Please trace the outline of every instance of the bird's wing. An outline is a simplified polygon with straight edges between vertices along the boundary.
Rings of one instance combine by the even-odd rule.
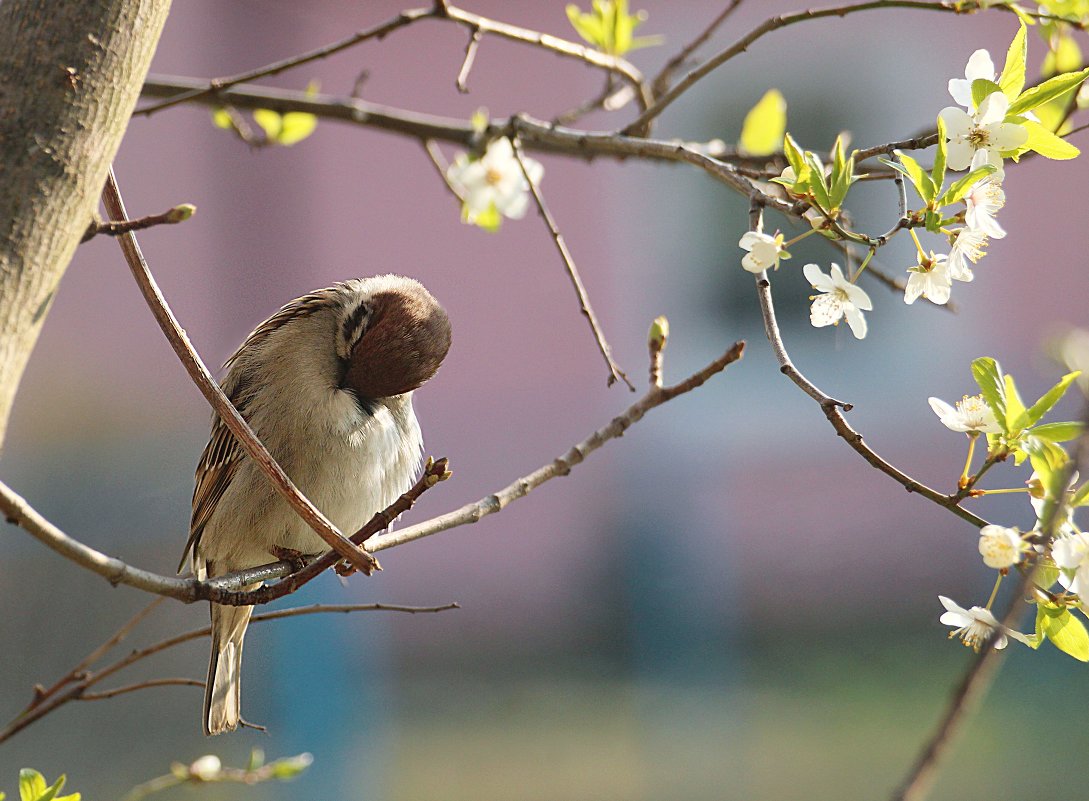
[[[189,539],[186,544],[179,570],[183,568],[190,552],[196,553],[202,533],[245,456],[244,451],[223,421],[217,416],[214,422],[210,439],[201,456],[196,471]]]

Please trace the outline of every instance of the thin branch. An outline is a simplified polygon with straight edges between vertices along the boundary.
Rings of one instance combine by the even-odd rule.
[[[470,91],[467,86],[467,82],[468,76],[472,68],[482,35],[482,31],[478,28],[473,28],[469,39],[467,43],[464,59],[455,82],[455,86],[460,93],[466,94]]]
[[[848,424],[843,412],[851,410],[851,405],[828,395],[811,382],[795,367],[784,344],[776,318],[771,292],[771,284],[765,272],[756,276],[756,286],[766,334],[782,372],[797,386],[819,404],[822,411],[839,436],[870,464],[893,479],[909,492],[917,493],[978,527],[987,526],[987,521],[960,506],[956,495],[945,495],[912,478],[885,460],[864,442],[862,435]],[[754,203],[750,211],[750,228],[755,231],[760,217],[759,203]]]
[[[126,260],[143,295],[157,321],[191,378],[249,456],[269,478],[274,487],[310,527],[335,551],[367,575],[381,567],[371,555],[352,545],[328,518],[302,494],[268,451],[212,377],[177,321],[152,276],[133,233],[129,232],[120,236],[118,240]],[[116,221],[127,221],[127,215],[111,168],[103,194],[103,202],[109,215]]]
[[[180,204],[163,213],[147,216],[122,222],[112,222],[93,221],[88,227],[81,239],[81,244],[100,234],[111,236],[118,236],[126,232],[141,230],[160,225],[178,224],[190,218],[197,208],[191,204]]]
[[[18,715],[0,733],[0,743],[4,742],[44,716],[73,700],[79,700],[87,695],[87,690],[110,676],[131,665],[153,655],[190,641],[211,635],[211,627],[207,626],[202,628],[183,633],[131,652],[97,672],[87,672],[79,681],[48,701]],[[252,615],[250,624],[314,614],[333,613],[350,613],[360,611],[392,611],[412,614],[425,613],[436,613],[460,608],[457,603],[426,607],[379,604],[312,605]],[[140,685],[130,685],[132,690],[159,685],[145,682]],[[118,689],[127,692],[131,690],[127,687]],[[117,691],[107,691],[117,695]]]
[[[106,700],[117,696],[144,689],[165,686],[192,686],[202,688],[206,685],[204,681],[184,678],[160,678],[158,679],[151,679],[123,686],[100,692],[86,692],[78,696],[78,700],[89,701]]]
[[[581,313],[587,320],[601,354],[606,362],[609,372],[607,383],[610,386],[621,378],[633,393],[635,387],[613,359],[610,348],[602,332],[576,265],[563,237],[546,205],[538,185],[529,172],[519,139],[511,136],[510,140],[515,155],[539,212],[554,242],[578,297]]]
[[[655,98],[661,96],[668,88],[670,80],[675,72],[685,66],[693,52],[703,45],[737,8],[745,0],[730,0],[726,6],[698,36],[686,45],[666,63],[658,74],[651,82],[652,92]]]
[[[422,144],[432,163],[435,167],[443,183],[446,188],[460,204],[464,203],[464,199],[461,195],[458,189],[450,180],[447,174],[448,167],[437,144],[431,140],[424,140]]]
[[[526,496],[529,492],[553,478],[568,475],[573,467],[584,461],[587,456],[610,440],[620,436],[652,409],[680,395],[695,389],[742,357],[745,344],[740,341],[735,343],[720,357],[679,383],[665,387],[651,386],[643,396],[608,424],[571,448],[563,455],[494,493],[434,519],[376,536],[367,541],[367,549],[376,552],[420,539],[456,527],[477,522],[484,517],[501,511],[513,501]]]
[[[392,32],[422,19],[440,16],[440,12],[433,8],[408,10],[377,26],[356,33],[346,38],[323,47],[232,76],[213,79],[204,86],[187,90],[165,100],[134,112],[135,114],[148,115],[172,106],[210,95],[216,95],[224,89],[243,83],[274,75],[292,68],[324,58],[371,39],[380,39]]]
[[[556,153],[583,158],[608,157],[622,160],[632,157],[653,161],[689,163],[748,198],[757,189],[734,165],[708,154],[706,148],[676,140],[658,140],[617,135],[611,132],[591,132],[561,127],[521,114],[503,122],[495,122],[482,134],[488,140],[516,133],[526,150]],[[466,121],[400,110],[349,98],[321,95],[308,96],[304,92],[245,86],[224,90],[219,98],[197,97],[194,102],[215,106],[227,104],[240,108],[268,108],[282,113],[297,111],[313,114],[322,118],[384,130],[420,139],[454,143],[471,150],[482,135]],[[180,90],[202,86],[202,82],[187,78],[156,76],[144,83],[144,94],[150,96],[173,96]],[[796,217],[804,206],[762,194],[765,206]]]
[[[922,801],[928,794],[940,763],[947,753],[967,717],[986,693],[1001,662],[1001,652],[995,649],[996,638],[992,637],[985,644],[978,655],[969,665],[933,731],[924,743],[916,760],[893,796],[893,801]],[[1019,581],[1001,622],[1004,627],[1014,629],[1023,611],[1022,600],[1032,586],[1035,563],[1022,566]],[[1061,487],[1069,486],[1071,477],[1084,467],[1089,455],[1089,406],[1081,416],[1087,425],[1085,431],[1077,439],[1074,450],[1057,483]],[[1057,500],[1046,508],[1041,524],[1041,529],[1047,542],[1053,541],[1068,513],[1070,494],[1063,491]]]

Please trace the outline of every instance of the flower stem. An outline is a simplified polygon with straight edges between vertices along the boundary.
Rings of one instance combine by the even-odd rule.
[[[992,489],[988,490],[978,490],[977,492],[983,495],[1002,494],[1025,492],[1030,490],[1026,487],[1019,488]]]
[[[783,248],[788,248],[794,244],[810,236],[819,230],[815,228],[810,228],[810,230],[798,235],[783,243]]]
[[[969,446],[966,461],[961,475],[958,481],[958,487],[962,489],[968,485],[969,479],[969,473],[974,454],[975,447],[979,432],[968,432],[969,442]]]
[[[916,232],[914,228],[908,228],[909,232],[916,246],[919,257],[921,262],[926,259],[926,253],[923,248]]]
[[[876,248],[871,247],[857,270],[851,279],[851,284],[856,283],[859,277],[868,265],[876,252]]]
[[[999,573],[997,577],[993,588],[985,608],[990,611],[992,605],[996,598],[998,590],[1003,579],[1002,573]]]

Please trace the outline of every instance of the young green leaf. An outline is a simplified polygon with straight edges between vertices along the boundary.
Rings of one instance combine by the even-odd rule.
[[[983,398],[991,409],[1004,431],[1008,433],[1006,426],[1006,398],[1004,388],[1004,382],[999,364],[995,359],[988,357],[981,357],[972,361],[971,372],[981,391]]]
[[[1043,633],[1057,648],[1082,662],[1089,662],[1089,634],[1081,621],[1073,616],[1067,608],[1041,603],[1040,610],[1043,616],[1041,621]]]
[[[303,112],[288,112],[282,116],[281,130],[276,140],[280,145],[290,146],[310,136],[316,128],[318,121],[316,115]]]
[[[1021,150],[1032,150],[1047,158],[1055,160],[1068,160],[1076,157],[1081,153],[1078,148],[1066,140],[1058,136],[1040,124],[1032,120],[1028,120],[1023,123],[1023,127],[1028,131],[1029,136]]]
[[[1014,101],[1010,105],[1007,115],[1019,115],[1053,99],[1060,97],[1077,88],[1089,75],[1089,67],[1080,71],[1061,74],[1025,91]]]
[[[1037,563],[1033,575],[1033,581],[1041,588],[1047,589],[1054,585],[1058,579],[1059,574],[1059,570],[1052,560],[1042,556]]]
[[[1058,403],[1065,394],[1070,385],[1082,372],[1075,371],[1065,375],[1035,403],[1026,412],[1028,425],[1034,425],[1053,407]]]
[[[921,198],[928,203],[933,200],[936,194],[936,188],[930,175],[926,173],[915,159],[899,151],[894,151],[902,166],[904,174],[908,176]]]
[[[739,149],[746,154],[757,156],[765,156],[776,152],[783,141],[786,125],[787,105],[783,95],[775,88],[768,90],[746,115],[739,142]]]
[[[19,789],[21,801],[36,801],[45,793],[47,786],[44,778],[38,771],[24,767],[19,774]]]
[[[1046,76],[1073,71],[1085,62],[1080,48],[1075,39],[1066,31],[1060,30],[1050,42],[1050,48],[1041,67],[1041,73]]]
[[[979,78],[972,81],[972,96],[973,104],[978,108],[986,97],[995,92],[1002,91],[999,85],[987,79]]]
[[[1089,480],[1074,492],[1071,501],[1071,507],[1077,507],[1089,505]]]
[[[1064,442],[1072,440],[1079,436],[1084,430],[1084,423],[1078,422],[1054,422],[1037,426],[1031,429],[1030,433],[1036,437],[1053,442]]]
[[[946,133],[946,127],[944,122],[940,116],[937,120],[937,132],[938,138],[933,167],[931,173],[932,182],[935,186],[938,193],[940,193],[944,184],[947,164]]]
[[[1025,407],[1017,389],[1012,375],[1006,374],[1003,380],[1006,398],[1006,429],[1009,433],[1019,431],[1031,423],[1020,419],[1025,412]]]
[[[827,181],[821,164],[813,153],[806,151],[805,155],[806,161],[810,169],[809,180],[810,189],[818,205],[826,211],[832,211],[834,207],[831,202]]]
[[[938,201],[937,205],[942,206],[951,205],[963,199],[977,182],[994,173],[998,170],[994,165],[988,164],[970,171],[966,175],[954,182]]]
[[[1004,67],[998,81],[999,86],[1011,102],[1019,96],[1025,84],[1027,47],[1026,43],[1026,25],[1022,22],[1017,33],[1007,51]]]

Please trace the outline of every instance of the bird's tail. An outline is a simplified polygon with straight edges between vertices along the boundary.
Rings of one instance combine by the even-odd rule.
[[[240,721],[240,673],[244,636],[254,607],[248,606],[227,606],[211,603],[212,648],[205,690],[203,718],[204,734],[213,735],[236,729]]]

